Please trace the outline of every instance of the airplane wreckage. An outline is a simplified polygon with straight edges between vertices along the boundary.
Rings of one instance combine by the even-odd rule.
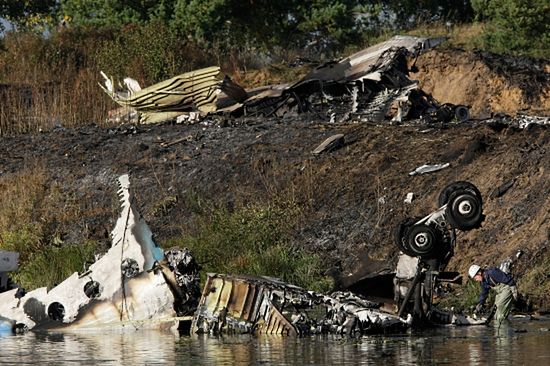
[[[420,52],[444,42],[444,38],[422,38],[406,36],[397,36],[387,41],[370,47],[341,60],[325,63],[317,67],[298,82],[261,87],[246,91],[235,83],[216,66],[185,73],[144,89],[133,79],[127,77],[116,91],[114,80],[102,72],[105,82],[104,91],[121,107],[109,114],[112,120],[128,122],[151,123],[172,120],[191,123],[202,119],[208,114],[224,114],[236,117],[243,116],[283,116],[288,114],[309,112],[332,122],[345,121],[353,115],[362,120],[380,122],[392,115],[394,122],[411,119],[420,119],[426,122],[466,121],[469,117],[469,107],[447,103],[442,104],[420,89],[417,82],[409,78],[408,57],[416,57]]]
[[[151,329],[178,330],[182,333],[234,334],[245,333],[291,335],[302,335],[324,333],[352,335],[402,331],[411,326],[426,324],[453,324],[460,325],[485,324],[487,319],[443,312],[432,305],[433,294],[450,275],[443,270],[452,256],[455,243],[455,230],[469,230],[478,227],[483,220],[481,195],[475,186],[467,182],[456,182],[445,188],[439,198],[439,209],[423,218],[406,219],[396,229],[396,243],[401,252],[393,278],[393,298],[383,303],[348,292],[336,292],[329,295],[309,291],[273,278],[209,273],[201,295],[199,284],[200,266],[187,249],[173,248],[164,251],[155,243],[151,230],[132,204],[128,174],[118,178],[121,213],[111,234],[113,246],[82,273],[75,273],[51,289],[40,288],[27,292],[8,282],[6,273],[17,269],[17,253],[0,251],[0,274],[3,281],[0,288],[0,330],[11,332],[40,331],[67,331],[117,329]]]

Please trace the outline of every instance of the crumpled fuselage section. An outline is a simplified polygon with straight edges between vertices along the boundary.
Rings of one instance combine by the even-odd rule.
[[[121,214],[111,234],[112,240],[112,247],[83,273],[75,273],[52,289],[39,288],[27,293],[22,297],[16,296],[17,288],[0,294],[0,315],[13,321],[19,329],[81,329],[128,326],[138,328],[174,327],[175,321],[164,324],[166,319],[171,319],[189,312],[189,304],[193,309],[198,299],[199,276],[195,261],[189,259],[189,251],[172,248],[167,254],[155,243],[152,233],[143,219],[131,204],[128,174],[118,178]],[[185,296],[177,295],[185,292]]]
[[[192,326],[192,331],[197,333],[226,334],[257,333],[266,334],[298,335],[331,333],[352,335],[370,333],[378,333],[401,330],[409,326],[406,321],[394,315],[381,311],[378,304],[370,302],[350,293],[337,292],[330,295],[324,295],[282,282],[276,279],[264,277],[236,276],[221,274],[209,274],[203,292]]]

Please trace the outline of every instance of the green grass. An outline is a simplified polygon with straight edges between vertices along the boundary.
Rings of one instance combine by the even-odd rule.
[[[548,299],[548,295],[550,292],[550,255],[547,254],[540,260],[536,262],[524,273],[522,277],[518,279],[518,290],[520,294],[527,295],[527,301],[538,307]]]
[[[13,281],[27,290],[43,287],[51,288],[58,284],[75,272],[82,272],[87,261],[93,261],[94,253],[97,244],[93,242],[88,242],[78,245],[72,245],[61,247],[47,247],[34,254],[15,272],[10,275]]]
[[[452,308],[456,311],[463,311],[476,305],[479,298],[481,292],[481,288],[480,283],[472,280],[468,280],[465,285],[462,286],[451,293],[440,299],[438,306],[443,309],[448,309]],[[494,294],[490,293],[490,295],[487,300],[486,304],[491,304],[494,298]]]
[[[272,202],[251,204],[230,211],[222,207],[210,207],[202,210],[195,219],[196,229],[185,237],[169,241],[165,245],[182,245],[189,248],[203,267],[203,279],[206,272],[272,276],[311,290],[326,291],[332,287],[332,280],[323,275],[322,259],[317,255],[291,244],[291,233],[301,217],[302,211],[295,202]]]

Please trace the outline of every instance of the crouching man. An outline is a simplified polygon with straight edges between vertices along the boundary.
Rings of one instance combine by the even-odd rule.
[[[496,310],[495,317],[495,322],[499,327],[506,318],[507,318],[518,295],[516,285],[514,279],[509,275],[497,268],[492,268],[482,269],[479,265],[475,265],[470,266],[468,273],[471,278],[481,283],[482,290],[479,297],[478,303],[476,307],[476,311],[480,311],[484,305],[491,288],[496,292],[495,301]]]

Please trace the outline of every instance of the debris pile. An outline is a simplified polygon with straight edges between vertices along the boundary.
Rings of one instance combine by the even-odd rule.
[[[12,329],[66,330],[131,327],[136,328],[178,329],[189,328],[194,333],[223,334],[255,333],[289,335],[330,334],[355,335],[401,331],[414,324],[438,323],[453,324],[483,324],[487,319],[477,319],[438,310],[431,301],[439,283],[459,281],[459,273],[445,272],[445,268],[453,254],[457,229],[465,231],[477,228],[484,219],[481,196],[477,188],[469,182],[455,182],[445,187],[438,198],[440,208],[423,218],[407,218],[396,228],[395,241],[402,253],[393,276],[394,298],[390,304],[369,300],[349,292],[338,292],[328,295],[306,290],[273,278],[216,274],[208,274],[202,295],[199,286],[200,266],[188,250],[175,247],[164,251],[154,241],[152,232],[131,203],[128,175],[119,176],[119,193],[122,211],[112,232],[112,247],[83,273],[75,273],[51,290],[40,288],[24,294],[14,288],[0,294],[0,326]],[[2,252],[2,258],[15,258],[6,254]],[[7,264],[0,269],[7,270]],[[12,259],[9,269],[13,269]]]
[[[339,292],[327,295],[317,293],[267,277],[234,276],[221,274],[209,274],[203,292],[201,300],[192,324],[192,331],[197,333],[226,334],[258,333],[266,334],[300,335],[329,333],[352,335],[370,333],[380,333],[405,329],[410,323],[396,316],[380,310],[380,304],[365,300],[353,294]]]
[[[222,74],[219,67],[211,67],[180,75],[144,89],[135,86],[128,77],[122,91],[114,91],[114,82],[104,74],[105,84],[103,88],[115,102],[124,107],[132,107],[124,113],[138,112],[141,124],[173,119],[192,123],[208,114],[228,114],[232,116],[281,116],[308,112],[333,122],[346,121],[353,117],[363,121],[380,122],[390,117],[397,123],[407,119],[421,119],[426,122],[448,122],[452,120],[465,121],[469,118],[468,107],[459,105],[442,104],[420,89],[417,82],[409,78],[408,57],[417,57],[419,53],[443,42],[442,38],[422,38],[406,36],[397,36],[387,41],[368,48],[339,61],[333,61],[320,65],[299,81],[294,83],[267,86],[246,91]]]

